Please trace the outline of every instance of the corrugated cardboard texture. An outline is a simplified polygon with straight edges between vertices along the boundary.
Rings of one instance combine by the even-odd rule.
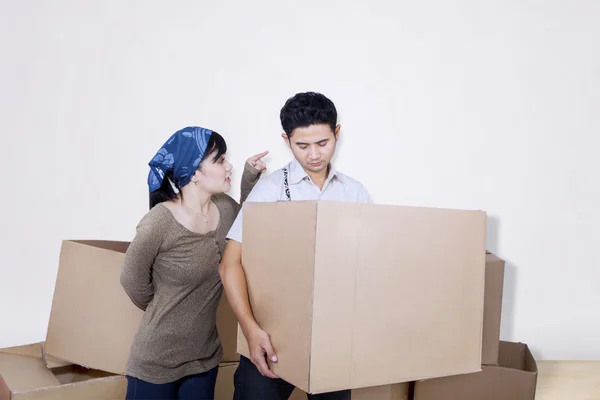
[[[215,400],[232,400],[234,393],[234,384],[233,380],[235,371],[237,368],[238,363],[222,363],[219,367],[215,389]]]
[[[59,359],[79,364],[87,367],[124,375],[132,338],[138,328],[143,312],[132,303],[120,285],[120,273],[127,245],[123,242],[85,242],[63,241],[58,272],[45,346],[46,353]]]
[[[351,391],[351,400],[410,400],[409,382],[400,384],[387,385],[374,387],[355,389]],[[289,400],[306,400],[307,396],[306,393],[296,388]]]
[[[244,218],[244,262],[253,310],[258,323],[270,334],[280,360],[273,370],[280,376],[303,390],[318,393],[349,388],[369,387],[419,379],[480,371],[481,363],[485,260],[485,212],[330,202],[282,202],[278,203],[246,203]],[[307,390],[305,364],[310,354],[310,381]],[[312,324],[312,331],[305,329]]]
[[[449,400],[534,400],[537,378],[537,365],[527,346],[521,343],[501,342],[499,356],[499,366],[484,366],[481,372],[470,374],[428,380],[416,382],[414,400],[436,400],[440,399]]]
[[[491,365],[497,365],[499,349],[502,306],[504,276],[505,266],[505,261],[492,254],[486,254],[485,287],[484,310],[482,358],[482,364]]]
[[[243,254],[243,263],[247,278],[250,301],[255,318],[264,330],[271,334],[272,343],[278,354],[280,361],[272,366],[273,371],[304,390],[308,390],[310,359],[310,348],[312,321],[313,275],[315,252],[316,216],[316,203],[245,203],[243,235],[244,239]],[[238,351],[245,356],[250,357],[243,351],[248,348],[243,345],[238,347]]]

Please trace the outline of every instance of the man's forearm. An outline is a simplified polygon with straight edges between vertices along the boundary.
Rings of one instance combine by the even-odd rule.
[[[246,277],[241,262],[241,244],[233,242],[228,244],[221,264],[219,268],[219,272],[230,305],[239,322],[242,329],[245,335],[258,325],[255,320],[250,305]]]

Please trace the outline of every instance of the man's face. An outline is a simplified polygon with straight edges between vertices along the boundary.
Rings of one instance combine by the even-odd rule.
[[[330,126],[326,124],[319,124],[306,127],[297,128],[293,130],[290,139],[284,132],[283,137],[289,145],[295,158],[306,171],[317,173],[326,170],[335,152],[337,140],[339,135],[340,125],[336,127],[335,132],[331,130]]]

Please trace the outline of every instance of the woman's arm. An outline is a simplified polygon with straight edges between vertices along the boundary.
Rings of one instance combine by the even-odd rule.
[[[136,235],[126,251],[124,263],[121,273],[120,280],[122,286],[127,294],[135,305],[144,311],[152,300],[154,293],[154,288],[152,280],[152,267],[155,259],[159,252],[168,222],[164,209],[159,205],[156,205],[162,209],[153,209],[145,216],[137,226]]]
[[[262,159],[264,157],[268,154],[268,151],[255,155],[251,157],[246,161],[241,181],[240,206],[245,201],[259,179],[262,173],[266,172],[266,165]]]

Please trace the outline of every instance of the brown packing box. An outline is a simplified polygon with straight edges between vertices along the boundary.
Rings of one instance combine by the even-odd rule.
[[[487,365],[497,365],[499,349],[502,306],[503,291],[505,264],[503,260],[486,251],[485,286],[483,331],[482,348],[482,364]]]
[[[353,389],[351,392],[351,400],[411,400],[410,395],[410,383],[400,383],[398,384],[387,385],[357,389]],[[306,400],[307,397],[306,393],[296,388],[289,400]]]
[[[0,400],[72,400],[87,399],[91,400],[124,399],[126,391],[126,381],[125,377],[95,370],[90,370],[74,365],[58,368],[48,369],[41,358],[28,355],[21,355],[6,353],[0,353]]]
[[[243,262],[248,282],[250,302],[258,324],[270,334],[279,361],[271,366],[276,374],[306,392],[317,393],[406,382],[427,378],[481,371],[483,310],[485,265],[485,234],[486,216],[484,212],[320,201],[305,202],[245,203]],[[246,340],[238,331],[238,352],[249,357]]]
[[[137,308],[127,296],[120,284],[120,272],[129,242],[99,241],[64,241],[61,250],[58,273],[45,345],[45,352],[53,363],[66,361],[87,367],[118,374],[124,374],[130,347],[144,312]],[[217,325],[223,340],[224,354],[223,361],[238,361],[240,356],[236,354],[236,318],[223,294],[217,316]]]
[[[419,381],[415,385],[415,393],[414,400],[436,400],[440,399],[449,400],[534,400],[538,375],[536,362],[527,345],[522,343],[500,342],[499,366],[483,366],[481,372],[470,374]]]

